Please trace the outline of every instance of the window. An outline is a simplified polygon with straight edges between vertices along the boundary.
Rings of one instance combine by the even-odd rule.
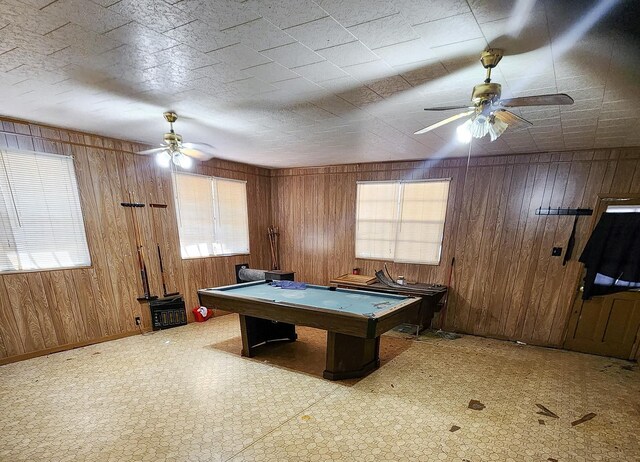
[[[606,213],[640,213],[640,205],[608,205],[606,209]]]
[[[440,259],[449,185],[449,180],[435,180],[368,182],[358,182],[357,187],[356,239],[356,258],[389,260],[406,263],[439,264]]]
[[[174,188],[182,259],[249,253],[249,239],[246,182],[185,173],[175,173],[174,178]]]
[[[67,156],[21,151],[8,151],[0,150],[0,271],[18,271],[39,270],[87,266],[91,265],[73,162],[73,157]]]

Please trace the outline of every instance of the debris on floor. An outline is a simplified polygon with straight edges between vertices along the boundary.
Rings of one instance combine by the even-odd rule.
[[[403,333],[410,333],[415,334],[416,330],[416,326],[409,324],[402,324],[391,330],[396,332]]]
[[[638,370],[638,366],[636,363],[628,364],[613,363],[602,366],[599,372],[611,372],[628,371],[632,372]]]
[[[546,425],[546,422],[542,419],[538,419],[539,426],[540,425]]]
[[[543,405],[541,404],[537,404],[536,402],[536,406],[542,411],[538,411],[537,414],[543,415],[549,417],[555,418],[559,418],[559,416],[553,412]]]
[[[579,425],[592,419],[597,415],[594,413],[588,413],[579,419],[572,422],[571,423],[572,427],[573,426]]]
[[[469,410],[470,409],[480,411],[484,409],[485,409],[486,406],[482,403],[479,401],[471,399],[468,405]]]
[[[434,334],[435,335],[446,340],[455,340],[463,337],[462,336],[462,335],[455,333],[451,332],[447,332],[439,329],[440,330],[435,331]]]
[[[461,429],[462,428],[456,425],[452,425],[449,431],[452,432],[452,433],[457,431]]]
[[[547,459],[547,462],[558,462],[558,459],[552,458],[551,457]]]
[[[407,340],[420,341],[428,342],[434,339],[454,340],[462,338],[462,335],[452,332],[447,332],[440,329],[423,329],[417,336],[416,333],[417,326],[410,324],[402,324],[387,332],[385,335],[388,335],[403,338]]]

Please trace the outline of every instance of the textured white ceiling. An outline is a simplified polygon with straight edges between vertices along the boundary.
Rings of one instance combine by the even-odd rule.
[[[154,144],[168,128],[161,112],[172,108],[181,116],[175,128],[187,141],[213,144],[221,158],[274,167],[442,157],[467,153],[454,139],[455,122],[425,135],[412,135],[417,130],[455,113],[424,112],[423,106],[467,104],[472,87],[485,79],[478,55],[487,46],[504,48],[505,56],[492,77],[503,86],[503,97],[565,92],[575,98],[574,106],[518,109],[517,113],[535,124],[527,130],[509,131],[492,144],[486,138],[472,145],[475,155],[630,146],[640,146],[640,49],[635,29],[639,2],[632,0],[567,1],[451,0],[245,0],[0,0],[0,114]]]

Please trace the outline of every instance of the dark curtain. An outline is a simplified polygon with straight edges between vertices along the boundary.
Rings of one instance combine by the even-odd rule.
[[[583,299],[588,299],[592,296],[614,293],[640,287],[640,213],[604,213],[596,226],[579,259],[586,266],[586,274],[584,284]]]

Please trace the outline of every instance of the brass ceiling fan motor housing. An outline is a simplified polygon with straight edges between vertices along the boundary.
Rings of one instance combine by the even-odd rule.
[[[471,99],[474,105],[478,106],[482,105],[496,101],[500,99],[501,91],[501,85],[497,83],[485,83],[474,86]]]
[[[173,145],[178,144],[182,142],[182,136],[178,134],[177,134],[172,131],[173,132],[165,133],[163,137],[163,138],[166,143],[170,145]]]

